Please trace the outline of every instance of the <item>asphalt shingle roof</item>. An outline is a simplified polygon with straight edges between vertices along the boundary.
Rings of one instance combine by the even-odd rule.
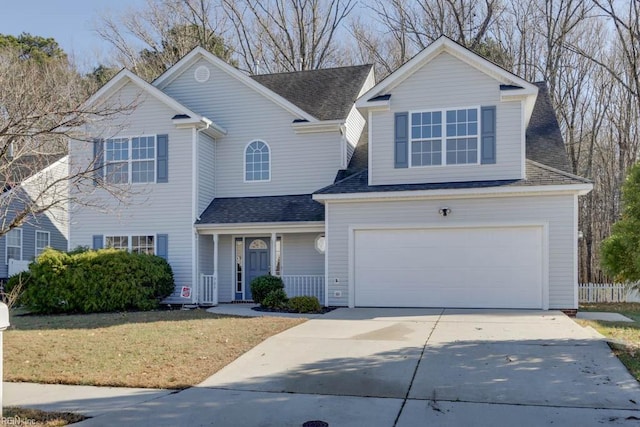
[[[293,222],[324,221],[324,206],[312,199],[312,195],[305,195],[268,196],[260,197],[215,198],[201,215],[201,219],[195,224],[218,224],[276,222]]]
[[[368,181],[368,169],[363,170],[344,179],[332,185],[315,192],[314,194],[341,194],[354,193],[432,190],[483,188],[494,187],[518,187],[548,185],[579,184],[589,183],[589,180],[528,160],[526,164],[527,179],[501,180],[433,183],[382,185],[369,186]]]
[[[526,158],[557,169],[568,172],[572,171],[565,148],[563,139],[557,119],[553,108],[551,102],[548,90],[545,82],[536,82],[535,84],[539,89],[538,95],[526,133]]]
[[[256,81],[281,96],[308,113],[320,120],[326,120],[343,119],[347,117],[365,81],[371,70],[372,65],[362,65],[360,66],[353,66],[283,73],[256,75],[250,77]]]

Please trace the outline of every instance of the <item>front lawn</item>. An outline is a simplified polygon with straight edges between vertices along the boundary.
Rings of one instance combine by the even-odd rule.
[[[11,316],[11,327],[4,333],[4,381],[111,386],[182,389],[199,383],[265,339],[305,321],[301,319],[267,317],[259,318],[242,318],[214,315],[203,310],[167,311],[45,316]]]
[[[591,304],[581,304],[579,310],[584,311],[617,312],[624,315],[635,321],[633,323],[625,322],[618,322],[596,321],[578,319],[577,321],[583,325],[589,325],[605,336],[614,340],[624,342],[626,345],[611,345],[614,352],[633,375],[640,381],[640,303],[593,303]]]

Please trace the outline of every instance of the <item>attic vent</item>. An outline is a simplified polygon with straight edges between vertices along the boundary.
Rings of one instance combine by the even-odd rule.
[[[197,67],[194,73],[194,77],[197,82],[202,83],[207,82],[210,76],[210,72],[209,68],[203,65],[202,65],[198,67]]]

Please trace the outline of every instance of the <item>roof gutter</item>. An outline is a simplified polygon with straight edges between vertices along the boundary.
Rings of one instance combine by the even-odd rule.
[[[342,129],[340,128],[345,124],[345,120],[341,119],[336,120],[330,120],[310,122],[306,121],[294,121],[291,125],[295,133],[298,134],[321,133],[326,132],[338,132]]]

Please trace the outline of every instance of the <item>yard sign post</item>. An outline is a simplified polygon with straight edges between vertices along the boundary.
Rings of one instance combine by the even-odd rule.
[[[8,308],[6,304],[0,302],[0,420],[3,416],[2,406],[3,408],[2,401],[3,375],[3,368],[2,370],[3,362],[3,331],[9,327],[9,315]]]

